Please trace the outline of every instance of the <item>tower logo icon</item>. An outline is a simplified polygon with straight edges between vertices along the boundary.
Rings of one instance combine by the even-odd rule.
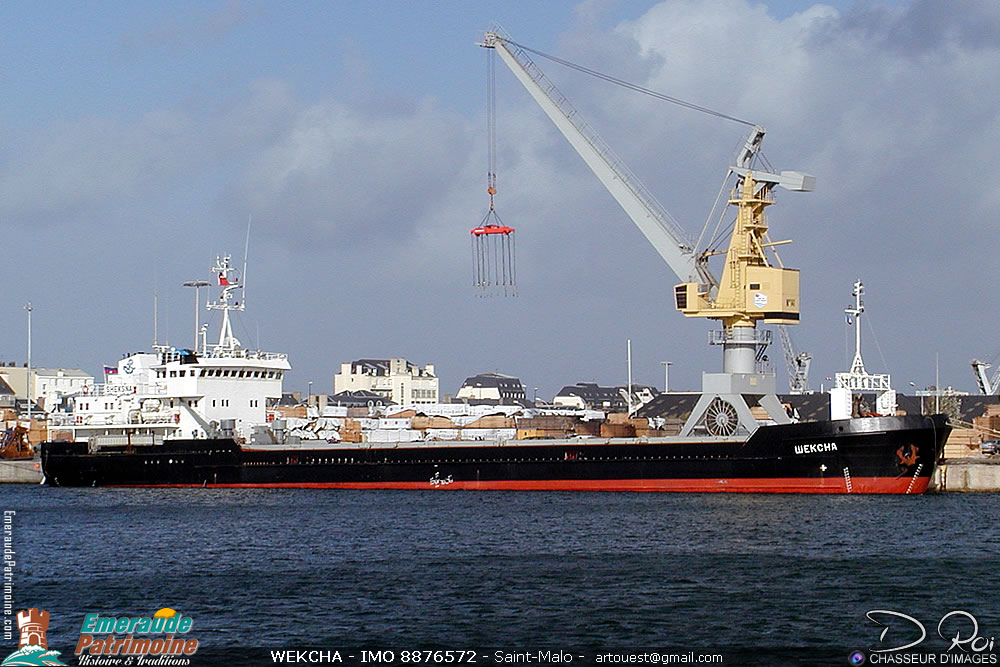
[[[31,608],[17,612],[17,619],[20,632],[20,638],[18,650],[13,653],[0,663],[0,667],[10,667],[64,665],[58,658],[61,652],[48,650],[46,634],[49,626],[49,612],[35,608]]]
[[[20,634],[19,649],[29,645],[36,645],[41,647],[47,649],[46,633],[49,625],[49,613],[35,608],[18,611],[17,617]]]

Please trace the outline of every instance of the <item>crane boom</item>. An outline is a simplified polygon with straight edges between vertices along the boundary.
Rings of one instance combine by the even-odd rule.
[[[718,282],[703,261],[699,261],[693,244],[678,224],[613,151],[581,117],[564,96],[529,57],[526,52],[495,32],[486,32],[482,46],[495,49],[499,56],[615,199],[676,275],[684,282],[697,282],[709,287],[717,286]]]
[[[1000,389],[1000,369],[995,373],[992,379],[988,377],[987,370],[991,364],[975,359],[973,359],[970,363],[974,372],[981,395],[989,396],[996,395]]]

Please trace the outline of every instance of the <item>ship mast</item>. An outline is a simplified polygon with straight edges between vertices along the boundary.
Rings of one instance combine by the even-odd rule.
[[[215,266],[211,269],[216,276],[221,289],[218,300],[207,304],[207,310],[221,310],[223,314],[218,343],[214,352],[216,354],[232,354],[241,348],[241,344],[233,334],[231,324],[230,311],[245,311],[245,305],[243,301],[236,301],[236,291],[243,288],[237,270],[231,266],[231,258],[228,254],[224,256],[217,256]]]
[[[891,386],[891,378],[889,374],[870,374],[865,369],[861,352],[861,318],[865,310],[862,298],[865,292],[863,283],[859,279],[854,282],[852,293],[854,300],[853,306],[849,305],[845,310],[847,326],[855,326],[855,351],[850,371],[835,374],[835,385],[831,392],[831,419],[844,419],[854,416],[853,397],[855,393],[876,393],[876,413],[884,415],[894,415],[896,410],[896,395]]]
[[[864,304],[861,298],[864,293],[864,287],[859,278],[854,284],[852,294],[855,298],[855,303],[853,308],[849,306],[845,309],[848,324],[856,323],[855,332],[855,352],[849,375],[859,376],[863,376],[867,375],[864,366],[861,354],[861,317],[864,312]]]

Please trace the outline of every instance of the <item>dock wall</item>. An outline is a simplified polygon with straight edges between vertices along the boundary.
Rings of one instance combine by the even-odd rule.
[[[37,466],[38,462],[34,460],[0,460],[0,483],[21,483],[40,484],[42,477],[41,470]]]
[[[932,482],[932,490],[942,492],[1000,492],[1000,461],[946,460],[944,463],[940,464],[935,472]]]

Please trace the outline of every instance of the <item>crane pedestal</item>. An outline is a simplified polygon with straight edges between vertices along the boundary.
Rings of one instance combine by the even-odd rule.
[[[703,381],[702,394],[681,431],[680,436],[689,436],[702,429],[711,435],[728,437],[739,434],[750,434],[759,426],[751,411],[751,405],[761,405],[775,423],[784,424],[792,422],[776,395],[776,379],[774,374],[762,373],[706,373],[702,375]]]
[[[680,433],[687,436],[704,429],[709,435],[728,436],[751,433],[759,426],[752,414],[751,405],[761,405],[775,423],[783,424],[791,421],[776,395],[776,376],[772,373],[755,372],[757,360],[770,341],[770,331],[747,327],[731,327],[710,332],[710,343],[723,346],[723,373],[703,373],[702,394]]]

